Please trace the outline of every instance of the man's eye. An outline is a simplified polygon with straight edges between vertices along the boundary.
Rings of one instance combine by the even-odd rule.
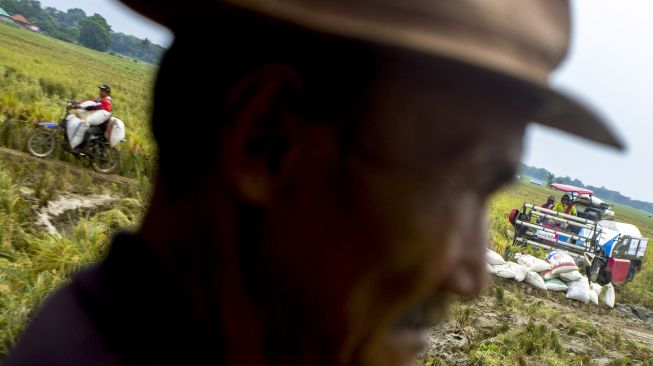
[[[514,177],[514,172],[511,170],[506,172],[502,172],[497,175],[481,177],[477,186],[479,192],[485,195],[489,195],[504,187],[506,185],[513,181]]]
[[[483,194],[484,195],[490,195],[495,192],[501,188],[505,185],[505,182],[501,182],[493,181],[495,182],[485,183],[483,186],[479,187],[479,192]]]

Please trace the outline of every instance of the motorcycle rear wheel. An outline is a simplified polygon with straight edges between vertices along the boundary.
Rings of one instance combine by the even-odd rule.
[[[94,152],[91,165],[95,171],[106,174],[114,172],[118,167],[120,163],[120,156],[119,151],[115,147],[111,147],[107,144],[100,143],[94,146]]]

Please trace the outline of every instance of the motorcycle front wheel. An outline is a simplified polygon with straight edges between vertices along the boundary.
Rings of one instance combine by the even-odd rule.
[[[29,136],[27,143],[27,149],[31,155],[37,157],[42,158],[46,157],[50,155],[55,151],[56,145],[56,140],[53,132],[42,128],[35,129]]]
[[[120,161],[120,156],[119,152],[115,147],[111,147],[107,144],[102,144],[100,143],[94,146],[94,153],[92,159],[92,166],[94,170],[100,173],[105,173],[105,174],[114,172],[118,168]]]

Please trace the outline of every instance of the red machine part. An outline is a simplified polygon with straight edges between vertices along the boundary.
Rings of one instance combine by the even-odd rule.
[[[519,213],[519,210],[515,208],[513,208],[510,213],[508,218],[510,223],[513,223],[514,225],[514,222],[517,217]]]
[[[621,259],[609,258],[607,264],[606,271],[611,273],[611,282],[614,284],[620,284],[625,282],[627,278],[629,271],[631,261],[626,259]]]

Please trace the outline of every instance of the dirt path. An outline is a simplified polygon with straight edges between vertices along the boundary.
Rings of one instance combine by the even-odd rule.
[[[643,343],[653,348],[653,323],[649,322],[644,322],[638,319],[627,319],[619,316],[615,310],[609,310],[604,308],[594,307],[594,305],[584,305],[571,300],[563,299],[559,297],[553,300],[543,299],[536,296],[528,295],[527,297],[528,301],[540,303],[544,306],[561,311],[561,313],[575,316],[579,318],[589,320],[597,327],[609,330],[621,330],[626,337]]]
[[[579,364],[574,357],[584,358],[593,365],[623,364],[646,365],[648,360],[653,360],[653,319],[642,320],[619,309],[609,309],[566,299],[563,293],[543,293],[527,285],[508,280],[494,278],[483,295],[474,300],[464,301],[454,304],[449,321],[434,328],[429,332],[429,345],[419,365],[456,365],[487,364],[478,361],[479,353],[497,348],[506,353],[506,335],[510,338],[526,329],[529,323],[544,324],[559,337],[562,349],[559,355],[562,364]],[[491,365],[505,364],[506,360],[494,362],[498,355],[490,354],[486,360]],[[497,287],[506,292],[502,305],[496,296]],[[552,364],[547,362],[539,363],[536,357],[528,362],[518,364]],[[629,359],[633,363],[618,363]],[[435,358],[441,363],[433,362]]]
[[[0,147],[0,155],[14,158],[39,162],[43,166],[47,166],[57,168],[66,168],[73,172],[80,174],[87,174],[98,180],[109,182],[113,182],[127,184],[136,184],[137,180],[114,174],[103,174],[95,172],[90,168],[82,167],[54,159],[42,159],[34,157],[27,153],[11,149]]]
[[[624,333],[628,336],[643,343],[653,347],[653,331],[634,328],[631,326],[623,328]]]

